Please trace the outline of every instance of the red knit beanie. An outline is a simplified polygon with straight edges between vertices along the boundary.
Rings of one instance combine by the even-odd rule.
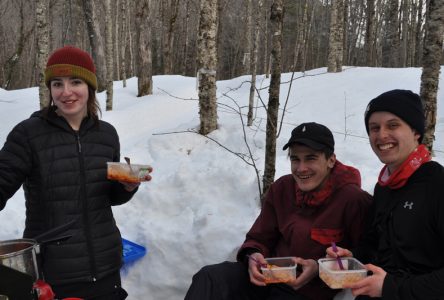
[[[76,77],[82,79],[96,90],[97,88],[97,83],[96,70],[91,56],[86,52],[78,48],[71,46],[65,46],[54,51],[48,60],[45,71],[45,82],[48,87],[50,80],[56,77]]]

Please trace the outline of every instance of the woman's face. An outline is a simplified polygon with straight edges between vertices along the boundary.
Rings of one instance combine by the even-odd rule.
[[[291,146],[290,147],[290,152],[291,168],[292,174],[299,188],[305,192],[321,190],[330,173],[330,171],[335,164],[336,160],[334,153],[330,158],[327,158],[323,152],[312,149],[306,146],[296,144]]]
[[[55,106],[57,106],[57,112],[68,120],[77,119],[83,119],[87,114],[87,104],[89,96],[88,87],[87,83],[81,79],[73,77],[56,77],[50,81],[50,92]]]
[[[386,164],[390,172],[393,173],[407,158],[410,154],[419,144],[418,139],[420,135],[405,122],[397,116],[388,112],[383,111],[372,113],[369,119],[369,136],[371,147],[382,163]]]

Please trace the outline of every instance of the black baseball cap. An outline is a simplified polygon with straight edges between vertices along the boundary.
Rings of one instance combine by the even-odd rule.
[[[332,132],[324,125],[313,122],[303,123],[298,126],[292,130],[291,136],[288,142],[284,145],[283,150],[286,150],[290,145],[295,144],[301,144],[309,147],[315,150],[320,150],[329,149],[334,152],[334,140]]]

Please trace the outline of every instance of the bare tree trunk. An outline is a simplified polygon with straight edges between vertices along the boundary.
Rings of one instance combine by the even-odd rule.
[[[247,120],[247,126],[251,126],[253,123],[254,96],[255,95],[256,85],[257,60],[257,55],[258,55],[260,22],[261,16],[260,18],[260,13],[262,9],[262,0],[258,0],[257,7],[252,10],[256,12],[255,28],[250,29],[255,31],[251,34],[254,36],[252,53],[250,61],[250,69],[252,74],[249,97],[249,106]]]
[[[375,11],[374,0],[367,0],[367,22],[365,40],[366,65],[371,67],[375,66],[374,54],[375,42]]]
[[[301,56],[301,71],[304,72],[306,71],[307,56],[308,40],[311,34],[312,29],[314,20],[314,16],[316,9],[317,2],[314,2],[313,4],[309,22],[308,21],[308,26],[305,32],[304,33],[304,37],[302,43],[303,46]]]
[[[24,25],[25,21],[25,17],[23,11],[23,5],[21,2],[20,7],[20,25],[18,41],[17,47],[13,53],[6,61],[4,65],[5,78],[4,89],[8,89],[12,80],[14,73],[17,72],[16,67],[20,60],[22,56],[25,44],[32,32],[32,31],[25,33]]]
[[[94,0],[82,0],[85,16],[87,27],[88,35],[91,47],[92,56],[95,64],[97,67],[96,74],[98,82],[98,92],[105,90],[106,86],[106,66],[104,44],[99,25],[98,15],[96,11],[96,5]]]
[[[74,19],[72,22],[71,21],[73,30],[72,36],[73,42],[71,42],[79,47],[79,48],[84,49],[88,49],[89,45],[89,40],[86,33],[86,29],[84,23],[84,16],[83,7],[81,1],[74,1],[70,0],[72,8],[71,8],[73,12],[72,13]],[[80,20],[80,22],[78,21],[73,21],[76,20]]]
[[[246,74],[250,74],[251,70],[250,71],[251,65],[251,59],[253,48],[252,43],[253,29],[252,14],[253,8],[252,10],[253,3],[252,5],[252,0],[246,0],[246,20],[245,41],[245,45],[243,61],[243,73]]]
[[[122,0],[121,5],[121,14],[122,18],[121,23],[121,30],[120,34],[121,38],[120,45],[120,58],[120,71],[122,82],[123,87],[126,87],[127,72],[126,71],[126,55],[127,39],[127,35],[129,34],[127,30],[127,21],[126,17],[127,11],[127,0]]]
[[[114,38],[113,49],[114,59],[113,66],[116,66],[115,68],[113,67],[114,73],[113,77],[117,80],[119,81],[121,80],[120,75],[120,53],[119,49],[120,49],[119,43],[122,43],[121,36],[119,33],[121,27],[121,23],[124,22],[125,18],[120,16],[121,8],[120,0],[115,0],[115,15],[114,20],[110,21],[113,23],[114,27]]]
[[[348,52],[348,55],[344,55],[344,57],[348,57],[347,60],[347,64],[353,65],[360,64],[360,57],[364,55],[361,51],[361,47],[356,47],[356,45],[363,45],[364,43],[365,34],[363,32],[365,24],[364,17],[365,12],[364,11],[364,6],[359,5],[354,8],[354,11],[350,13],[352,19],[348,22],[350,23],[349,28],[349,40],[347,43],[347,50],[343,52]],[[365,59],[361,59],[363,61]]]
[[[422,14],[423,6],[423,0],[419,0],[418,14],[417,12],[418,17],[416,30],[416,34],[415,39],[416,39],[415,46],[416,46],[415,53],[414,66],[418,66],[422,64],[422,51],[423,47],[421,47],[422,43],[421,44],[422,38],[422,28],[423,12]]]
[[[173,57],[172,52],[174,36],[174,29],[177,18],[179,5],[179,0],[171,0],[170,4],[164,2],[164,9],[168,8],[167,16],[167,20],[162,20],[162,22],[166,22],[166,38],[163,39],[163,60],[164,74],[172,74]],[[165,1],[168,2],[170,1]]]
[[[223,13],[227,6],[230,0],[217,0],[217,30],[216,36],[217,42],[216,40],[217,56],[218,58],[223,56],[222,38],[223,28],[223,24],[222,19]],[[217,65],[217,71],[223,70],[222,69],[221,60],[218,60]]]
[[[342,36],[343,34],[342,41],[342,50],[341,69],[342,71],[342,66],[344,63],[349,64],[348,61],[352,55],[351,56],[352,51],[355,47],[354,48],[355,43],[352,42],[353,47],[349,47],[348,41],[349,23],[348,25],[349,17],[348,11],[349,9],[349,0],[343,0],[342,17],[341,19],[340,15],[338,15],[339,19],[338,22],[342,22]],[[354,36],[357,38],[360,33],[358,28],[358,33]],[[360,25],[361,24],[357,22],[358,23],[353,25]]]
[[[113,104],[113,39],[112,28],[113,30],[112,21],[112,15],[111,0],[105,0],[105,19],[106,29],[105,33],[106,49],[105,48],[106,59],[105,57],[106,63],[107,76],[106,79],[106,111],[112,110]]]
[[[398,0],[389,0],[389,6],[386,14],[385,39],[382,46],[382,67],[399,67],[399,46],[400,44],[398,32],[399,25],[398,14]]]
[[[38,74],[39,96],[40,108],[46,107],[49,102],[49,91],[45,83],[44,76],[44,72],[46,64],[48,58],[49,48],[48,14],[49,8],[49,0],[38,0],[36,4],[36,25],[37,29],[36,33],[37,37],[37,64]]]
[[[268,30],[269,32],[268,21],[268,7],[269,6],[265,5],[264,10],[264,23],[265,27],[264,32],[264,60],[263,71],[267,77],[265,78],[269,78],[269,72],[270,74],[269,65],[269,61],[270,57],[269,52],[269,40],[268,42],[269,35]],[[266,2],[267,4],[267,0],[265,0]]]
[[[129,58],[128,60],[129,64],[129,68],[128,72],[132,77],[135,73],[134,68],[136,58],[137,58],[134,54],[133,32],[132,28],[131,19],[132,14],[134,10],[134,2],[130,0],[126,0],[129,1],[127,7],[127,18],[126,16],[127,22],[127,40],[129,52]],[[138,31],[136,27],[136,36]]]
[[[406,0],[402,0],[401,5],[402,10],[402,14],[401,25],[402,23],[401,31],[400,52],[400,67],[406,67],[407,65],[408,39],[408,35],[409,29],[408,31],[409,11],[409,2],[411,1]]]
[[[64,18],[63,27],[63,36],[62,38],[63,44],[71,44],[72,42],[72,34],[73,32],[71,24],[73,18],[72,15],[72,1],[68,0],[67,3],[64,3],[65,8],[64,9],[67,13],[62,16]],[[49,5],[48,8],[49,10]]]
[[[138,63],[137,67],[138,81],[138,93],[137,97],[141,97],[145,95],[149,95],[152,94],[153,85],[152,80],[152,66],[151,39],[151,30],[149,14],[149,10],[151,6],[151,0],[141,0],[136,2],[136,12],[138,44]]]
[[[189,41],[188,34],[189,29],[190,11],[190,1],[192,0],[186,0],[185,19],[184,23],[185,23],[183,30],[183,37],[184,41],[183,48],[182,64],[181,68],[182,70],[182,74],[185,75],[187,74],[188,58]]]
[[[200,19],[198,37],[198,47],[197,62],[199,69],[199,98],[200,128],[199,132],[205,136],[217,128],[217,113],[216,90],[217,47],[217,42],[216,38],[217,32],[217,24],[218,0],[202,0],[200,8]]]
[[[307,0],[305,0],[303,4],[303,13],[302,22],[301,22],[299,27],[298,27],[294,53],[292,70],[295,71],[298,65],[298,61],[301,51],[304,47],[303,43],[304,37],[304,29],[308,26],[307,22],[308,16],[308,5]]]
[[[421,87],[420,92],[422,100],[424,104],[426,123],[425,133],[423,143],[427,146],[429,150],[433,150],[433,145],[436,122],[437,106],[437,94],[439,81],[440,67],[440,61],[442,56],[444,29],[444,0],[430,0],[427,7],[426,34],[424,44],[423,69],[421,77]]]
[[[329,44],[328,57],[328,61],[327,72],[341,72],[342,70],[343,48],[343,21],[344,11],[343,0],[332,0],[332,4],[330,26]]]
[[[269,91],[269,98],[267,112],[266,139],[265,164],[263,179],[263,195],[267,192],[274,180],[275,170],[277,127],[279,104],[279,99],[281,76],[281,71],[282,65],[281,61],[282,57],[282,33],[284,13],[283,0],[274,0],[271,9],[271,15],[270,17],[272,29],[272,42],[271,59],[272,63],[270,84]]]

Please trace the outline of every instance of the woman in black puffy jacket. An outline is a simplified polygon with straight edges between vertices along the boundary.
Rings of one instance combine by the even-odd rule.
[[[45,73],[45,81],[51,93],[48,107],[34,113],[30,118],[19,123],[10,133],[0,153],[0,209],[4,208],[7,200],[23,185],[26,201],[26,225],[23,238],[33,238],[52,229],[70,222],[74,223],[69,230],[70,238],[61,242],[45,246],[42,255],[42,270],[45,281],[50,284],[57,298],[76,297],[87,299],[126,299],[127,293],[121,288],[120,271],[122,260],[122,246],[121,237],[113,216],[111,206],[128,202],[139,187],[137,183],[111,181],[107,179],[107,162],[119,161],[120,157],[119,139],[114,126],[98,119],[99,107],[96,97],[97,82],[94,64],[89,54],[78,48],[67,46],[57,50],[49,57]],[[146,180],[152,178],[148,174]]]

